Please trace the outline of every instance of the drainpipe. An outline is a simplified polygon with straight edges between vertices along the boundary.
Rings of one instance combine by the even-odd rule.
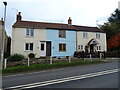
[[[76,33],[76,52],[77,50],[77,43],[78,45],[77,38],[77,30]]]

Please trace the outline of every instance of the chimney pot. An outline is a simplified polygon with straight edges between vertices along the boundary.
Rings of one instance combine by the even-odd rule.
[[[22,18],[21,13],[22,12],[18,12],[17,17],[17,21],[21,21]]]
[[[3,21],[3,18],[1,18],[1,21]]]
[[[72,21],[70,17],[69,17],[68,21],[68,25],[72,25]]]

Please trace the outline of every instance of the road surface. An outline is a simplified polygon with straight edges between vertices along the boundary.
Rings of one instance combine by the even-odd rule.
[[[96,64],[77,66],[70,67],[64,68],[59,69],[49,70],[42,71],[29,73],[19,74],[15,75],[3,76],[3,88],[6,89],[11,89],[13,90],[17,88],[18,90],[21,89],[28,89],[33,88],[31,89],[49,88],[118,88],[118,62],[116,61],[111,61],[107,63]]]

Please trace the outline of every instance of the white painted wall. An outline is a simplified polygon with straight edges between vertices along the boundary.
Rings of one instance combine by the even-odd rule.
[[[12,39],[11,50],[11,54],[19,53],[25,55],[27,57],[29,53],[33,53],[36,54],[36,58],[40,57],[40,41],[45,41],[46,39],[46,30],[44,29],[34,29],[34,36],[32,37],[26,36],[26,28],[13,28],[12,33]],[[34,43],[34,46],[33,51],[25,51],[25,43]]]
[[[99,33],[97,32],[86,32],[88,33],[88,37],[86,38],[83,37],[83,32],[81,31],[77,31],[77,51],[80,51],[78,49],[78,45],[83,45],[83,51],[85,51],[85,45],[87,45],[87,44],[91,39],[95,38],[98,42],[101,47],[101,50],[99,51],[107,51],[106,40],[106,33],[100,33],[100,38],[96,38],[96,33]]]
[[[44,42],[44,51],[42,51],[40,50],[41,46],[41,41],[45,41],[51,38],[52,36],[48,38],[45,38],[49,36],[46,36],[46,29],[34,29],[34,35],[35,36],[31,37],[26,36],[26,28],[13,28],[12,33],[12,38],[11,42],[12,40],[11,47],[11,54],[19,53],[25,55],[27,57],[29,53],[33,53],[36,54],[36,58],[39,58],[41,56],[46,56],[46,42]],[[85,45],[87,45],[87,44],[91,39],[95,38],[98,42],[101,47],[101,51],[107,51],[106,42],[106,33],[100,33],[100,38],[96,38],[96,33],[98,32],[86,32],[88,33],[88,37],[86,38],[83,37],[83,32],[81,31],[77,31],[77,49],[79,52],[78,47],[78,45],[83,45],[83,50],[85,50]],[[25,43],[34,43],[34,46],[33,51],[26,51],[25,48]],[[50,34],[49,32],[48,34]]]

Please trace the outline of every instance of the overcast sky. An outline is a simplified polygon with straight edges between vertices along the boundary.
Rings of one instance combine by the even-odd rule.
[[[22,16],[22,20],[33,21],[45,22],[62,23],[67,24],[67,21],[70,16],[72,20],[72,24],[76,25],[91,26],[97,26],[96,23],[96,21],[98,21],[97,24],[102,24],[105,22],[107,22],[108,17],[112,14],[117,7],[118,9],[118,3],[120,0],[1,0],[0,3],[0,18],[3,18],[4,14],[4,6],[3,1],[7,1],[7,9],[6,26],[6,30],[8,35],[11,36],[12,29],[12,25],[15,23],[16,19],[16,14],[19,12],[21,12]]]

